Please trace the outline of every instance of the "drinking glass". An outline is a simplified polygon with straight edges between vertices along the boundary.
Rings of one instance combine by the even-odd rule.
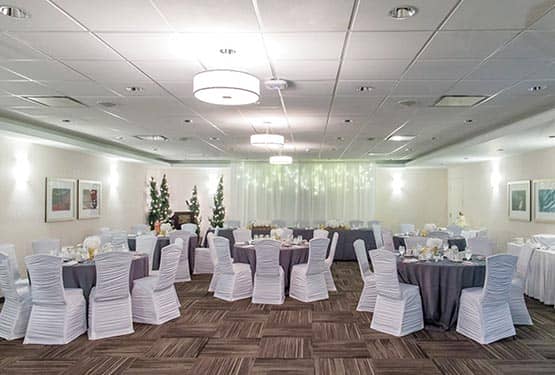
[[[467,247],[465,250],[465,256],[466,260],[469,260],[470,261],[472,257],[472,251],[470,247]]]
[[[401,257],[403,257],[405,253],[405,247],[403,246],[399,246],[398,250]]]

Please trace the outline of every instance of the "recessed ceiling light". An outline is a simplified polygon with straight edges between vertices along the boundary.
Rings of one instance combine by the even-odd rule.
[[[184,122],[184,124],[191,124],[193,121],[190,119],[186,119],[182,122]]]
[[[193,79],[193,93],[196,98],[201,101],[212,104],[230,106],[251,104],[257,102],[260,97],[260,83],[257,77],[244,72],[229,70],[208,70],[196,74]]]
[[[555,135],[550,135],[549,138],[551,139],[555,139]]]
[[[251,145],[261,147],[280,147],[284,145],[285,141],[284,136],[277,134],[262,133],[264,134],[257,134],[251,135],[250,140]]]
[[[369,137],[368,136],[367,141],[371,142],[375,140],[375,137]]]
[[[531,87],[528,90],[532,92],[537,92],[545,89],[546,87],[547,86],[536,85]]]
[[[158,142],[163,141],[168,141],[168,138],[162,135],[135,135],[134,137],[141,140],[146,141],[154,141]]]
[[[112,102],[99,102],[98,105],[108,108],[111,108],[116,106],[116,104]]]
[[[271,156],[269,159],[270,164],[277,165],[285,165],[292,164],[292,162],[293,160],[291,156],[281,155],[274,155],[276,156]]]
[[[416,137],[413,135],[393,135],[386,139],[386,140],[391,141],[401,142],[405,142],[413,140]]]
[[[412,6],[402,6],[400,7],[396,7],[391,10],[390,10],[389,14],[393,19],[398,20],[404,20],[413,16],[417,13],[417,8],[416,8]]]
[[[229,48],[222,48],[218,51],[222,54],[227,55],[231,55],[236,54],[237,51],[235,49]]]
[[[144,88],[137,86],[131,86],[124,88],[129,92],[136,93],[144,91]]]
[[[502,152],[505,150],[503,148],[499,148],[498,150],[497,148],[497,152]]]
[[[115,139],[113,140],[121,141],[125,138],[122,136],[117,136],[113,138]]]
[[[183,137],[179,138],[179,140],[185,142],[190,140],[190,137]]]
[[[348,125],[352,123],[352,120],[350,119],[346,119],[343,121],[345,125]]]
[[[4,16],[21,19],[28,18],[30,18],[30,14],[21,8],[16,7],[11,5],[0,5],[0,14]]]
[[[284,90],[288,88],[288,82],[283,79],[274,78],[267,80],[263,83],[267,89],[275,91],[280,90]]]
[[[469,124],[473,123],[473,120],[472,119],[468,119],[464,121],[466,122],[465,123]]]
[[[345,140],[344,137],[340,136],[338,137],[337,138],[338,143],[339,142],[343,142]]]
[[[484,96],[458,95],[447,95],[442,97],[433,105],[436,107],[470,107],[475,105],[485,100],[488,96]]]
[[[372,91],[373,89],[373,87],[369,86],[359,86],[354,90],[358,93],[368,93]]]
[[[382,156],[386,155],[386,153],[374,152],[368,152],[367,155],[372,156]]]
[[[432,141],[436,141],[438,138],[439,137],[435,137],[435,136],[431,138]]]
[[[220,139],[218,137],[212,136],[208,138],[210,139],[208,140],[213,141],[219,141]]]
[[[62,122],[66,123],[70,123],[72,121],[68,119],[62,119]]]

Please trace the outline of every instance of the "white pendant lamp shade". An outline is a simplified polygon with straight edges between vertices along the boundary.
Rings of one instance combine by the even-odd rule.
[[[251,135],[250,141],[251,145],[255,146],[264,147],[282,147],[284,144],[284,136],[277,134],[262,133],[264,134],[257,134]]]
[[[238,71],[228,70],[208,70],[195,75],[193,83],[193,93],[196,98],[207,103],[221,105],[244,105],[254,103],[258,101],[260,97],[260,84],[258,78],[250,74]]]
[[[270,164],[277,165],[285,165],[292,164],[292,160],[293,161],[291,156],[283,155],[274,155],[276,156],[272,156],[269,158]]]

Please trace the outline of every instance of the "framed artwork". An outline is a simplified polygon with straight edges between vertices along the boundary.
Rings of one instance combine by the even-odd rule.
[[[76,180],[72,179],[49,178],[49,176],[46,180],[45,217],[45,222],[70,221],[76,219],[76,210],[75,206],[76,202]]]
[[[78,180],[78,219],[91,219],[100,217],[102,190],[101,182],[97,181],[83,180]]]
[[[518,181],[508,182],[508,215],[511,220],[531,221],[531,209],[530,205],[531,201],[530,188],[530,180],[526,180],[522,181]]]
[[[548,179],[544,180],[534,180],[533,183],[534,209],[534,220],[540,222],[555,222],[555,179]]]

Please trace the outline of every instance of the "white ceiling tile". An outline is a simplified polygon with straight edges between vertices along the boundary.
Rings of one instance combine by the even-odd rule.
[[[42,107],[42,105],[32,102],[16,96],[10,95],[6,96],[0,96],[0,107],[4,108],[13,107],[17,108],[32,107]]]
[[[53,6],[46,1],[26,0],[10,0],[9,5],[20,7],[31,14],[31,18],[19,19],[7,17],[3,17],[1,29],[9,31],[81,31],[82,28]]]
[[[351,34],[346,53],[346,59],[412,59],[423,46],[431,34],[431,32],[423,31],[415,31],[411,32],[355,32]]]
[[[251,0],[205,0],[201,1],[189,0],[153,0],[168,21],[173,29],[177,31],[196,32],[254,32],[259,30],[255,12]]]
[[[394,3],[390,0],[361,0],[354,26],[354,31],[399,31],[422,30],[435,30],[439,25],[441,21],[458,1],[454,0],[413,0],[409,4],[417,8],[417,14],[413,17],[403,20],[396,20],[389,16],[389,12],[393,7],[403,5]]]
[[[393,89],[392,94],[395,95],[420,96],[440,95],[448,90],[456,81],[444,80],[403,80],[399,82],[397,87]]]
[[[0,83],[0,89],[11,94],[18,95],[57,95],[58,93],[53,89],[35,82],[29,81],[5,81]]]
[[[109,44],[126,58],[130,60],[196,60],[199,41],[196,34],[156,33],[99,33],[100,37]]]
[[[530,29],[536,30],[551,31],[555,31],[555,8],[545,15],[530,27]]]
[[[512,80],[516,81],[522,79],[531,74],[545,67],[549,62],[539,60],[517,59],[510,60],[508,59],[490,59],[481,65],[466,78],[472,80]]]
[[[304,96],[331,96],[334,85],[334,81],[304,81],[298,80],[290,83],[287,89],[282,92],[285,97]]]
[[[307,113],[319,113],[323,112],[328,111],[331,101],[331,97],[321,96],[312,96],[308,97],[304,96],[297,97],[288,97],[284,98],[285,105],[288,111],[290,110],[292,111],[301,110]]]
[[[343,31],[347,30],[354,0],[307,0],[303,1],[293,0],[265,0],[258,2],[258,6],[263,23],[265,31],[279,32],[286,31]]]
[[[448,91],[448,94],[457,95],[484,95],[489,96],[515,83],[515,80],[464,80],[459,82]]]
[[[422,80],[420,79],[443,80],[448,80],[459,79],[469,72],[480,63],[480,60],[418,60],[408,71],[403,78],[409,79]]]
[[[107,96],[114,95],[113,93],[104,87],[94,82],[90,81],[41,81],[41,83],[65,95],[72,96]]]
[[[12,72],[1,67],[0,68],[0,81],[4,81],[21,80],[26,80],[21,76],[14,73],[16,72]]]
[[[552,79],[555,75],[555,61],[553,62],[545,65],[535,72],[526,78],[529,79]]]
[[[354,98],[350,97],[336,97],[333,105],[332,112],[334,116],[340,115],[344,115],[351,116],[354,114],[365,115],[369,114],[375,110],[383,98],[377,97]]]
[[[204,70],[198,62],[190,61],[177,61],[136,61],[134,62],[142,71],[155,80],[172,81],[190,81],[195,74]]]
[[[319,33],[265,33],[266,44],[270,58],[274,60],[287,59],[303,60],[312,59],[316,59],[339,60],[345,37],[345,32],[323,32]]]
[[[131,97],[129,98],[138,97],[152,97],[169,96],[160,86],[153,82],[144,82],[123,82],[105,83],[105,85],[116,92],[122,96]],[[136,92],[131,92],[127,91],[127,87],[131,86],[136,86],[140,87],[144,91]]]
[[[547,12],[555,3],[551,0],[503,0],[501,4],[498,0],[465,0],[450,19],[444,28],[447,30],[510,30],[527,28]]]
[[[555,31],[526,31],[513,40],[513,41],[495,55],[495,58],[511,58],[534,59],[538,59],[555,58]]]
[[[426,48],[421,57],[423,59],[482,59],[486,57],[502,46],[512,37],[517,33],[513,31],[440,31],[433,39],[430,45]]]
[[[181,98],[193,98],[193,81],[186,82],[166,81],[159,81],[157,82],[174,95]]]
[[[16,61],[11,60],[0,62],[0,65],[17,73],[34,80],[65,80],[69,81],[82,80],[87,80],[84,76],[58,62],[49,60],[47,61]]]
[[[169,26],[152,5],[150,0],[95,0],[94,5],[88,0],[56,0],[56,3],[63,9],[92,31],[171,31]]]
[[[339,61],[323,60],[276,60],[274,63],[277,75],[280,78],[288,80],[334,80],[336,77],[339,65]]]
[[[139,82],[150,81],[150,79],[130,64],[124,61],[87,61],[73,60],[66,63],[91,79],[100,82]]]
[[[549,95],[553,96],[553,102],[555,105],[555,77],[551,80],[525,80],[520,82],[520,83],[506,91],[506,95],[527,96],[527,97],[534,96],[544,96]],[[542,87],[541,91],[533,91],[529,90],[533,87]]]
[[[345,80],[395,80],[399,79],[410,62],[410,60],[348,60],[343,62],[340,79]]]
[[[27,46],[20,42],[11,38],[6,34],[0,32],[0,60],[32,59],[47,59],[49,58],[45,55],[28,46]]]
[[[346,80],[342,80],[338,82],[336,94],[338,96],[367,97],[365,96],[378,96],[382,97],[388,95],[390,91],[397,81],[393,80],[360,80],[352,81]],[[361,86],[368,87],[372,88],[370,92],[360,92],[359,89]]]

